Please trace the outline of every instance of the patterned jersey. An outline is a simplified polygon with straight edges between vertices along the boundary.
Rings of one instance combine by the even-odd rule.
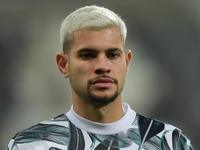
[[[70,111],[55,118],[49,121],[45,121],[33,126],[18,133],[12,138],[7,147],[6,150],[193,150],[192,146],[189,139],[177,128],[173,126],[154,119],[149,118],[138,114],[133,111],[127,104],[123,103],[123,107],[125,114],[123,118],[116,122],[107,124],[103,124],[90,121],[80,117],[74,112],[72,107]]]

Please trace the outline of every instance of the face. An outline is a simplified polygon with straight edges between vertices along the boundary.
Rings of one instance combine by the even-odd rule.
[[[107,28],[100,31],[90,30],[86,29],[78,30],[74,32],[74,43],[71,50],[70,54],[68,58],[67,69],[72,89],[73,98],[77,98],[88,101],[92,103],[101,103],[106,104],[111,102],[115,100],[120,95],[122,90],[124,86],[125,78],[129,67],[129,63],[131,59],[131,51],[124,53],[123,46],[119,29],[114,27],[110,27],[112,28]]]

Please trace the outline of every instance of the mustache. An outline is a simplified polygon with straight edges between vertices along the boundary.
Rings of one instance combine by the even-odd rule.
[[[102,75],[104,76],[99,76],[89,80],[88,83],[89,85],[95,82],[96,80],[101,79],[103,78],[112,80],[115,84],[118,84],[118,80],[115,78],[111,77],[107,75]]]

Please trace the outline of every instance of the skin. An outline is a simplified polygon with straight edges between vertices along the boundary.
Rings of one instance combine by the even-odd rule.
[[[123,117],[122,100],[121,96],[121,92],[124,86],[125,78],[126,74],[127,74],[132,56],[131,51],[124,52],[124,49],[119,29],[115,27],[110,27],[99,31],[84,29],[74,31],[74,43],[72,47],[69,55],[61,53],[56,54],[56,58],[58,67],[63,77],[67,78],[69,77],[71,86],[73,102],[73,107],[75,112],[80,116],[86,119],[97,122],[102,123],[109,123],[114,122],[118,120]]]

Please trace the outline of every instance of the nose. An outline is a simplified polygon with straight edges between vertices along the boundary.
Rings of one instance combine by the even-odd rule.
[[[96,72],[94,73],[101,75],[102,74],[106,74],[110,73],[111,70],[110,69],[108,60],[107,60],[106,56],[101,56],[97,57],[97,58],[94,71]]]

